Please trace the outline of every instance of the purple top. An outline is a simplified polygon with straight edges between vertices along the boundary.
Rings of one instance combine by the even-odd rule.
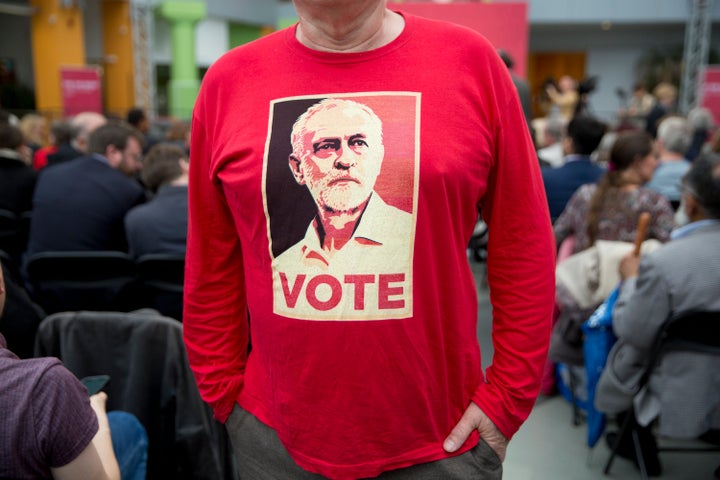
[[[0,334],[0,413],[0,477],[24,479],[51,478],[50,467],[61,467],[75,459],[88,446],[98,429],[97,417],[91,407],[87,391],[72,373],[66,369],[58,359],[50,357],[21,360],[7,349],[4,337]]]
[[[669,240],[671,232],[674,226],[674,213],[668,201],[660,194],[644,187],[640,187],[634,190],[618,192],[622,197],[621,208],[615,209],[607,209],[601,213],[597,238],[603,240],[634,242],[637,228],[639,214],[645,211],[649,212],[651,216],[647,237],[656,239],[663,243]],[[558,245],[566,238],[571,235],[575,236],[574,254],[591,246],[587,234],[586,220],[588,215],[590,201],[596,188],[596,184],[589,184],[581,187],[574,193],[563,212],[554,225],[555,237]]]

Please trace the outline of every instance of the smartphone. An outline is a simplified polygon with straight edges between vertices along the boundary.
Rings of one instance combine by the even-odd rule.
[[[88,395],[91,396],[97,393],[103,389],[107,384],[110,380],[110,375],[95,375],[93,376],[88,376],[81,379],[81,383],[85,386],[88,391]]]

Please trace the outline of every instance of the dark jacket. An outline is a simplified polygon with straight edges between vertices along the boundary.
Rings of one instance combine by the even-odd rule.
[[[145,191],[138,182],[99,159],[87,156],[49,168],[43,169],[39,176],[33,201],[33,212],[28,245],[28,255],[45,251],[83,251],[110,250],[127,251],[127,246],[123,219],[128,210],[146,200]]]
[[[80,157],[84,155],[83,153],[75,149],[69,144],[62,144],[56,151],[52,153],[47,155],[47,166],[53,166],[62,163],[70,161]]]
[[[575,157],[578,158],[571,161],[567,161],[563,166],[556,168],[550,168],[546,167],[541,169],[544,184],[552,221],[554,222],[561,214],[569,200],[577,189],[584,184],[592,183],[596,183],[605,171],[603,168],[593,163],[589,157]]]
[[[11,211],[18,214],[32,210],[32,199],[37,177],[36,172],[21,160],[2,155],[0,155],[0,209]]]
[[[185,255],[188,221],[188,187],[184,185],[165,185],[160,187],[156,195],[151,201],[135,207],[126,214],[125,225],[130,254],[136,258],[149,254],[172,254]]]
[[[55,356],[61,359],[66,367],[78,377],[107,373],[112,379],[104,390],[108,393],[107,410],[121,410],[134,414],[146,428],[149,441],[147,479],[232,479],[231,450],[224,427],[212,418],[212,411],[202,400],[189,367],[182,337],[182,323],[162,316],[153,310],[141,310],[129,313],[103,312],[64,312],[51,315],[42,322],[37,337],[36,356]]]

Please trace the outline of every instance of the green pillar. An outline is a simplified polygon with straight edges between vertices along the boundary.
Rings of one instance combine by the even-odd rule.
[[[177,1],[166,1],[160,4],[159,11],[162,17],[168,20],[171,24],[172,52],[172,62],[170,70],[169,93],[169,112],[171,116],[181,119],[189,119],[199,90],[200,82],[197,71],[195,56],[195,24],[206,16],[206,6],[204,2],[196,1]]]
[[[261,37],[262,29],[260,26],[231,23],[229,26],[229,48],[233,48],[240,45],[250,42]]]

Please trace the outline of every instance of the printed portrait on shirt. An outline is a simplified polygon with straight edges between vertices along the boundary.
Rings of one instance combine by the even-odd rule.
[[[412,93],[394,93],[339,95],[280,99],[272,103],[269,135],[266,150],[263,188],[273,274],[273,305],[275,314],[305,320],[377,320],[407,318],[412,315],[412,274],[419,163],[418,139],[419,121],[419,95]]]

